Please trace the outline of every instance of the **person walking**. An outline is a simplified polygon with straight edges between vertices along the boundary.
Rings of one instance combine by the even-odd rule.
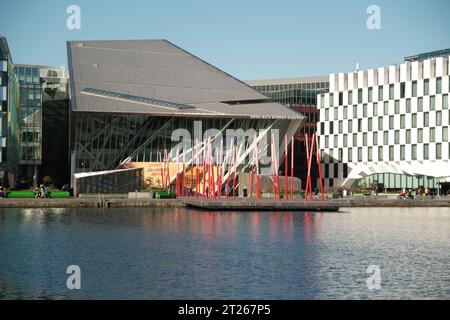
[[[243,197],[245,197],[245,199],[248,195],[248,191],[246,187],[247,186],[243,186]]]

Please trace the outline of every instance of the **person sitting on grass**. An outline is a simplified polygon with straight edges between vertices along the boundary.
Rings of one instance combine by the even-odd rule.
[[[2,186],[0,186],[0,198],[5,198],[6,196],[6,188]]]
[[[41,190],[37,185],[34,189],[35,198],[41,198],[42,196]]]
[[[46,198],[50,197],[49,196],[48,187],[43,184],[41,184],[40,189],[41,193],[41,197]]]

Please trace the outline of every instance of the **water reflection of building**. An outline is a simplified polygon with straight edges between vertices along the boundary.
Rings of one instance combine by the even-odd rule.
[[[304,115],[306,119],[296,132],[296,143],[295,147],[294,168],[295,173],[302,181],[306,181],[307,173],[305,139],[305,133],[310,136],[316,132],[319,119],[319,112],[317,106],[317,95],[328,92],[329,88],[329,81],[328,77],[301,77],[299,78],[288,78],[264,80],[252,80],[247,82],[250,86],[274,100]],[[315,187],[318,176],[317,166],[312,166],[312,175],[313,187]],[[282,164],[280,168],[284,174],[284,165]]]

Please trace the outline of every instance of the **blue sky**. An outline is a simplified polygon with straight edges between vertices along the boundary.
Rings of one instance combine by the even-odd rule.
[[[67,64],[66,40],[113,39],[167,39],[229,73],[243,80],[302,76],[325,75],[334,72],[352,71],[357,61],[363,69],[401,63],[404,56],[450,47],[450,0],[411,1],[401,0],[342,0],[306,1],[282,0],[274,1],[258,0],[182,0],[129,0],[125,1],[99,0],[42,0],[38,1],[20,0],[3,0],[0,6],[0,34],[7,36],[14,63],[46,64],[58,66]],[[81,30],[67,30],[66,25],[66,8],[73,3],[81,8]],[[367,15],[366,8],[373,3],[381,8],[381,30],[370,31],[366,26]]]

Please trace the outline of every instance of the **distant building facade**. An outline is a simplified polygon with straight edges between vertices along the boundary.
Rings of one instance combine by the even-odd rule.
[[[55,100],[61,100],[65,101],[65,106],[60,106],[58,112],[68,112],[68,103],[69,99],[67,74],[63,68],[59,69],[50,66],[15,64],[15,70],[18,77],[20,89],[20,106],[18,114],[18,121],[20,130],[19,141],[19,165],[18,182],[21,187],[27,187],[41,183],[43,177],[40,171],[44,157],[48,157],[48,152],[44,155],[43,151],[44,137],[44,121],[43,117],[45,104],[49,105]],[[60,125],[65,122],[61,119],[54,119],[54,125]],[[54,149],[62,152],[63,145],[59,144],[59,148],[54,145]],[[52,138],[56,132],[51,132],[46,138]],[[46,121],[50,130],[52,123]],[[65,130],[68,131],[68,119],[65,123],[67,127]],[[64,132],[59,132],[59,136],[64,136]],[[68,141],[64,144],[68,148]],[[51,151],[47,149],[46,152]]]
[[[354,187],[371,188],[375,185],[379,185],[388,190],[420,188],[438,189],[444,184],[450,182],[449,139],[449,128],[450,118],[448,97],[450,88],[449,73],[449,52],[445,50],[406,58],[403,64],[357,72],[330,74],[330,92],[318,96],[318,102],[320,113],[319,131],[326,188],[349,188]]]
[[[329,76],[323,77],[307,77],[246,81],[250,86],[274,100],[304,115],[306,119],[295,134],[296,144],[294,159],[294,169],[295,173],[302,181],[306,181],[307,173],[306,157],[305,138],[306,133],[310,138],[317,130],[317,124],[319,120],[319,111],[317,107],[317,95],[329,92]],[[312,166],[313,187],[315,188],[318,175],[317,166]],[[279,169],[284,172],[284,165],[282,164]]]
[[[19,131],[17,119],[17,115],[19,108],[19,89],[18,80],[14,68],[13,62],[6,38],[0,36],[0,70],[1,74],[0,81],[0,102],[1,106],[0,137],[0,184],[4,186],[13,187],[18,173],[19,153],[19,147],[18,143]]]

